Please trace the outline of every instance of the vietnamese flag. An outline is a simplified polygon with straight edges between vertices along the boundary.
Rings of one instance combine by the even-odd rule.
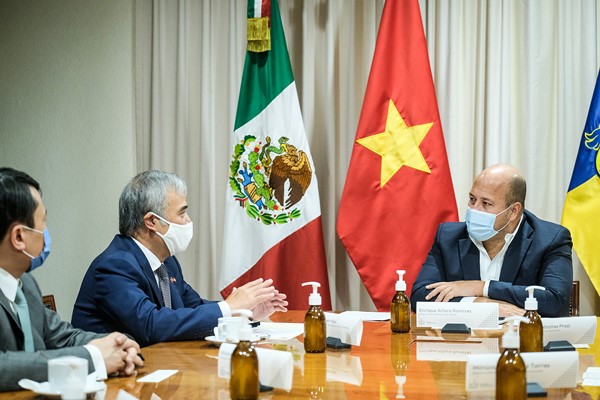
[[[458,215],[429,61],[418,0],[387,0],[384,7],[373,60],[337,221],[337,232],[378,310],[388,310],[395,291],[396,269],[405,269],[408,293],[431,247],[436,229],[441,222],[458,220]]]

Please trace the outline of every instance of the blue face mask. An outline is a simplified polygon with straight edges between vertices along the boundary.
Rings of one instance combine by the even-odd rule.
[[[497,216],[503,213],[512,207],[512,205],[497,214],[494,214],[475,210],[469,207],[467,208],[466,217],[465,219],[469,236],[476,240],[485,241],[491,238],[506,227],[510,223],[510,219],[501,229],[495,231],[494,227]]]
[[[47,228],[42,231],[37,230],[23,225],[24,228],[29,230],[44,235],[44,247],[41,252],[39,256],[35,257],[30,254],[24,250],[23,251],[24,254],[31,258],[30,267],[27,272],[31,272],[36,269],[40,267],[45,261],[50,254],[50,250],[51,238],[49,232]]]

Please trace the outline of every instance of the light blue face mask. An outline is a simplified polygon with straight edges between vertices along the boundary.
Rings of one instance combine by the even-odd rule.
[[[466,213],[466,217],[465,219],[469,236],[476,240],[485,241],[491,238],[506,227],[510,223],[510,219],[501,229],[495,231],[494,227],[497,216],[503,213],[512,207],[514,204],[508,207],[504,210],[497,214],[480,211],[468,207]]]
[[[49,256],[50,252],[51,237],[47,228],[42,231],[37,230],[23,225],[24,228],[29,230],[44,235],[44,247],[41,252],[39,256],[35,257],[23,250],[24,254],[31,258],[30,267],[27,272],[31,272],[41,266]]]

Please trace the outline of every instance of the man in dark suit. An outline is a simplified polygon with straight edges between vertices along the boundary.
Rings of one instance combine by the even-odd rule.
[[[220,316],[230,316],[233,309],[252,309],[255,319],[261,319],[276,311],[286,311],[287,302],[284,294],[279,293],[272,285],[272,280],[259,279],[238,288],[225,301],[217,302],[203,299],[184,279],[180,265],[175,255],[185,251],[193,236],[193,224],[187,213],[187,188],[183,180],[175,174],[154,170],[140,173],[125,187],[119,202],[119,225],[120,235],[116,235],[106,250],[93,261],[84,278],[73,312],[72,322],[75,327],[96,331],[105,332],[117,329],[131,335],[143,346],[165,341],[196,340],[211,335]]]
[[[131,375],[136,367],[144,364],[138,356],[139,345],[120,333],[97,334],[73,328],[70,324],[61,320],[58,314],[44,307],[40,290],[36,281],[28,272],[42,265],[50,250],[50,238],[46,225],[46,211],[41,195],[39,184],[27,174],[10,168],[0,168],[0,391],[20,389],[17,383],[22,377],[42,382],[47,380],[47,361],[52,358],[68,355],[76,356],[88,359],[90,372],[95,371],[99,379],[105,379],[106,375],[121,372],[126,375]]]
[[[414,310],[418,301],[461,301],[494,302],[499,304],[501,316],[522,315],[525,300],[528,294],[524,288],[531,285],[545,286],[545,291],[536,290],[535,295],[538,300],[538,311],[541,316],[549,317],[568,316],[570,292],[573,276],[571,252],[572,243],[569,231],[562,226],[542,220],[524,209],[527,183],[518,170],[511,165],[499,164],[485,169],[475,180],[470,191],[466,222],[443,223],[439,226],[431,249],[413,286],[411,300]]]

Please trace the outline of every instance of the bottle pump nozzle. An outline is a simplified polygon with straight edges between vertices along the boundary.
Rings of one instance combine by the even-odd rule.
[[[534,295],[534,290],[536,289],[541,290],[545,290],[545,288],[541,286],[537,286],[533,285],[534,286],[529,286],[524,290],[528,291],[529,295],[525,302],[525,309],[528,310],[537,310],[538,308],[538,302]]]
[[[309,304],[310,306],[317,305],[321,305],[322,303],[320,294],[318,292],[318,288],[321,286],[319,282],[305,282],[301,284],[304,286],[312,285],[314,291],[310,294],[309,299]]]
[[[520,344],[519,331],[519,324],[522,322],[528,323],[529,319],[522,316],[518,316],[514,315],[504,319],[503,323],[513,322],[513,326],[509,326],[507,330],[504,334],[502,338],[502,343],[504,348],[514,348],[518,349]]]
[[[396,291],[406,291],[406,283],[403,278],[404,275],[406,271],[404,270],[396,270],[396,272],[398,275],[398,280],[395,287]]]

